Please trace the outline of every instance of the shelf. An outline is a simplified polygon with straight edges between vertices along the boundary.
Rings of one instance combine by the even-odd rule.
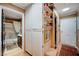
[[[51,21],[54,20],[48,17],[45,17],[44,15],[44,24],[54,23]]]
[[[44,23],[53,23],[52,20],[53,22],[53,18],[49,18],[51,17],[49,16],[44,15],[45,11],[48,11],[49,15],[52,13],[53,13],[52,10],[51,11],[49,7],[44,7],[43,17],[44,19]]]
[[[44,45],[43,48],[46,48],[47,48],[47,49],[51,47],[51,41],[53,38],[53,11],[47,6],[43,6],[43,24],[42,28],[44,29],[43,33],[44,35],[44,39],[43,40],[45,41],[43,45]],[[48,40],[46,39],[48,36]],[[52,44],[54,44],[53,42]],[[47,41],[46,42],[46,40],[47,40]],[[45,50],[46,49],[44,49],[44,50]]]
[[[51,21],[52,19],[46,16],[44,16],[44,21],[46,19]]]
[[[48,7],[44,7],[44,10],[50,12],[48,13],[53,13],[53,11]]]

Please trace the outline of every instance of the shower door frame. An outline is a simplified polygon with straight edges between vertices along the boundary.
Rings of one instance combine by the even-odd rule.
[[[0,11],[2,11],[1,15],[2,13],[1,18],[1,25],[2,23],[1,28],[1,56],[3,56],[4,50],[3,46],[4,48],[3,43],[4,40],[3,35],[3,9]]]
[[[24,51],[24,32],[25,28],[24,23],[24,13],[21,12],[7,7],[1,6],[0,7],[2,10],[1,23],[2,21],[1,25],[2,23],[1,28],[1,56],[4,56],[4,47],[3,49],[4,45],[3,47],[4,42],[3,35],[3,9],[6,9],[17,13],[22,15],[22,48]]]

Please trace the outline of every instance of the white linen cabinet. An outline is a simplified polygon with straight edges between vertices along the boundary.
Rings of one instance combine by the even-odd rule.
[[[26,32],[25,30],[26,36],[26,51],[30,53],[31,55],[35,55],[36,56],[37,55],[38,56],[42,55],[42,4],[36,3],[37,4],[33,4],[30,6],[29,7],[26,11],[25,15],[26,25],[26,30],[25,28]]]

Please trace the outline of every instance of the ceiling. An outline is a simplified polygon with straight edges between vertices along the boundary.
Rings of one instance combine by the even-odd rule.
[[[79,3],[54,3],[56,9],[59,14],[60,17],[63,16],[71,15],[76,13],[76,11],[79,11]],[[5,10],[4,9],[5,16],[9,18],[12,18],[19,19],[23,17],[19,14],[11,11]],[[11,3],[14,5],[23,9],[25,9],[31,5],[33,3]],[[61,10],[65,8],[70,8],[70,10],[64,12]]]
[[[22,15],[12,11],[8,10],[5,10],[4,8],[4,14],[6,18],[17,19],[21,19],[22,17]],[[33,4],[31,3],[11,3],[14,5],[25,10],[28,6],[29,8],[29,5]]]
[[[33,3],[11,3],[14,5],[20,8],[25,9],[30,5]]]
[[[19,20],[17,19],[22,19],[22,15],[12,11],[5,9],[3,9],[4,14],[5,18],[15,19]]]
[[[54,3],[56,9],[59,14],[59,16],[64,16],[71,15],[76,13],[76,11],[79,11],[79,3]],[[65,8],[71,8],[67,11],[64,12],[61,10]]]

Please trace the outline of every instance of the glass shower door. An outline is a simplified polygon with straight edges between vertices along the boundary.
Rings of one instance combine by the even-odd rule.
[[[17,42],[17,36],[12,23],[5,23],[5,51],[8,51],[18,47]]]
[[[6,52],[8,52],[15,48],[18,48],[17,39],[18,39],[17,36],[16,31],[15,31],[13,23],[7,22],[7,20],[5,16],[4,10],[2,10],[2,29],[1,33],[2,31],[1,36],[2,34],[1,43],[1,52],[2,56],[5,55],[9,54]]]
[[[5,47],[5,42],[4,44],[5,36],[5,25],[3,23],[4,19],[4,15],[3,10],[2,8],[1,13],[2,11],[1,16],[1,55],[3,56],[4,51]]]

